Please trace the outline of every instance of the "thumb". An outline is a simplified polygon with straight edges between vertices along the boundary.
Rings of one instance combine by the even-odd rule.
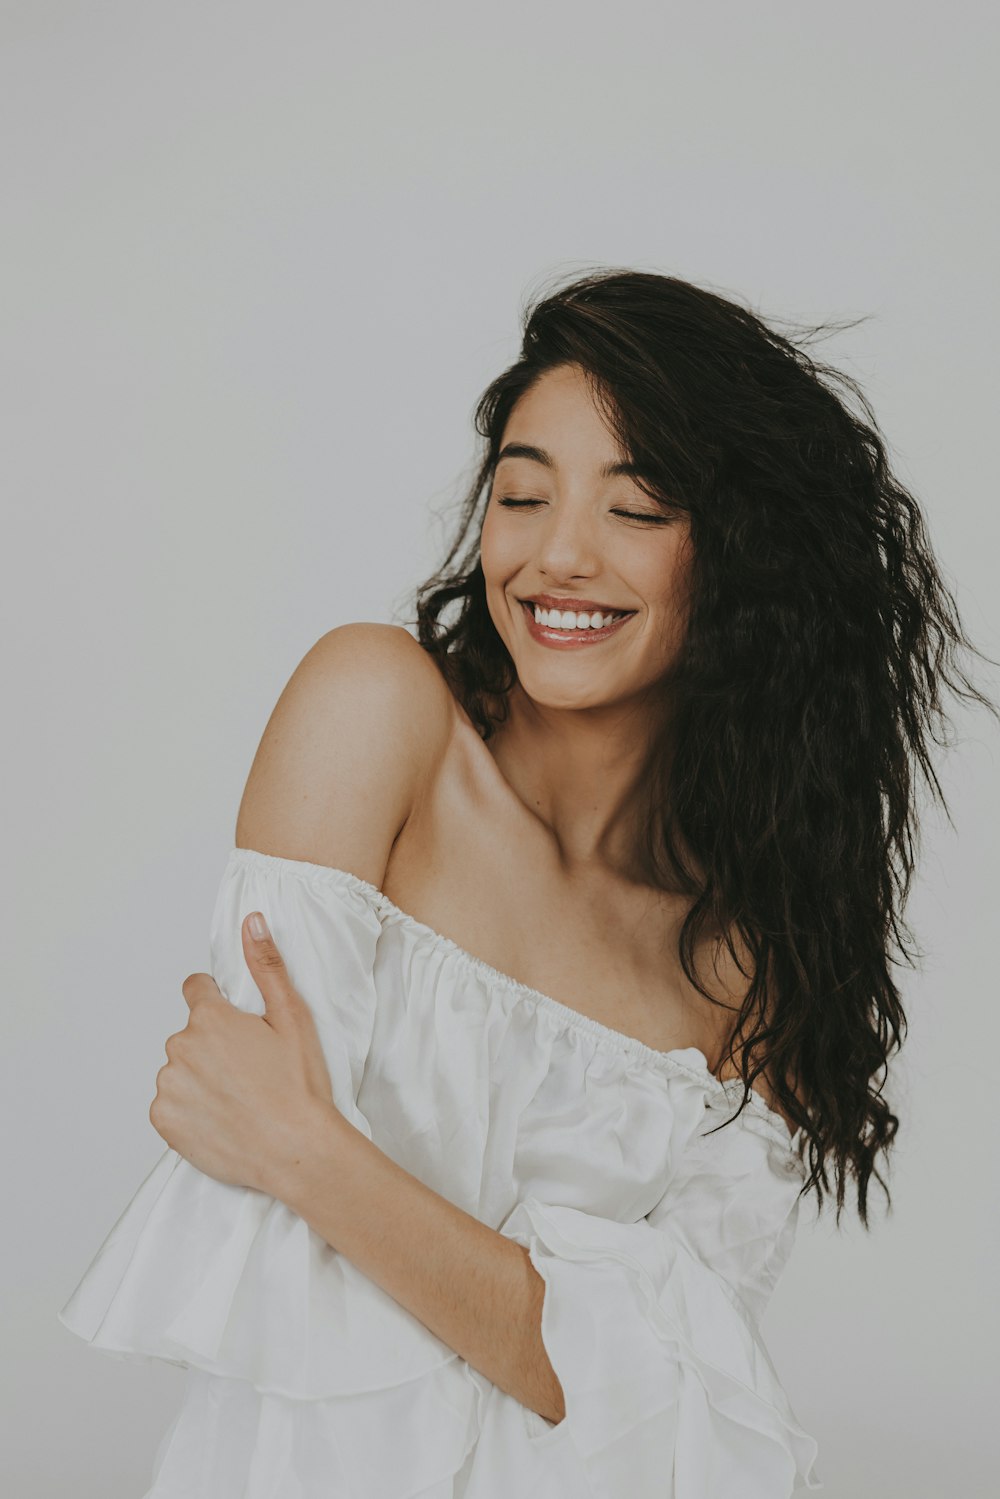
[[[245,959],[265,1003],[265,1018],[272,1022],[291,1013],[296,997],[285,963],[261,913],[252,911],[243,922],[242,935]]]

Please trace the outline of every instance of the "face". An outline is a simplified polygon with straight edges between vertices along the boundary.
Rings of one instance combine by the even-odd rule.
[[[535,702],[557,708],[589,708],[623,703],[661,679],[676,659],[686,623],[691,524],[684,512],[669,512],[646,495],[632,475],[610,472],[626,460],[595,404],[582,371],[575,365],[547,371],[517,403],[507,422],[481,533],[481,556],[490,615],[513,660],[521,687]],[[522,601],[547,594],[558,603],[558,615],[536,625],[533,608]],[[507,452],[514,444],[531,447],[536,455]],[[628,614],[623,621],[607,620],[608,612]],[[586,630],[579,628],[581,611],[588,617]]]

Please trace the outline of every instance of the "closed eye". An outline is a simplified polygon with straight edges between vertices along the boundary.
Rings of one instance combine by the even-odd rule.
[[[668,524],[673,517],[665,514],[656,514],[648,512],[633,512],[620,508],[615,508],[611,513],[642,521],[646,521],[656,525]],[[510,508],[520,508],[540,505],[543,501],[535,499],[520,499],[508,497],[501,497],[497,499],[497,504]]]

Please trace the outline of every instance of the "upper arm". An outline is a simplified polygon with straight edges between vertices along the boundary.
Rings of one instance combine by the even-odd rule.
[[[266,853],[345,869],[381,887],[393,842],[406,821],[444,749],[451,726],[448,689],[434,662],[407,630],[395,625],[361,622],[334,627],[311,647],[286,684],[265,728],[248,777],[237,819],[236,844]]]

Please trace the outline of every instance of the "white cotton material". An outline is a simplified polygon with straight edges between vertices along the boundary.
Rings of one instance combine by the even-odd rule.
[[[784,1121],[755,1093],[733,1123],[709,1135],[739,1107],[743,1083],[718,1081],[697,1047],[658,1052],[503,974],[395,906],[376,886],[346,871],[236,847],[223,872],[210,930],[210,970],[225,998],[244,1011],[263,1014],[263,1001],[242,954],[241,925],[250,910],[263,911],[294,983],[316,1019],[338,1109],[396,1163],[465,1211],[524,1246],[545,1283],[541,1336],[563,1391],[566,1417],[553,1424],[495,1386],[286,1207],[264,1193],[215,1181],[167,1148],[138,1187],[58,1316],[71,1331],[112,1357],[165,1360],[188,1369],[180,1407],[154,1457],[149,1499],[661,1499],[777,1499],[820,1486],[816,1442],[797,1423],[762,1339],[758,1324],[793,1244],[805,1169]]]

